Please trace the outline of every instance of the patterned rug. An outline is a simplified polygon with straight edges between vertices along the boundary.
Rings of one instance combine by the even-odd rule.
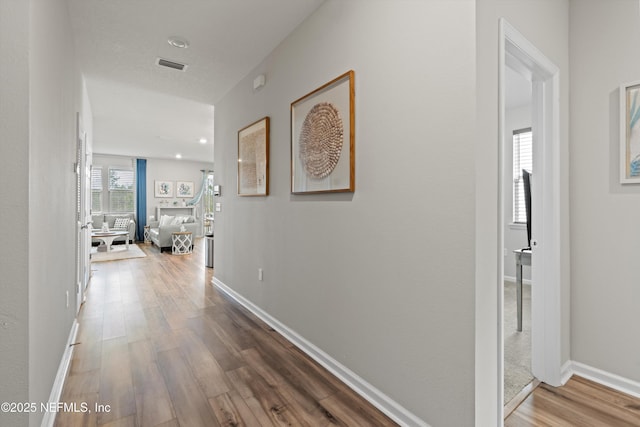
[[[91,262],[99,262],[119,260],[134,258],[146,257],[146,254],[135,244],[130,244],[128,251],[126,248],[126,244],[116,245],[112,246],[112,250],[109,252],[98,252],[96,247],[92,247],[91,252]]]

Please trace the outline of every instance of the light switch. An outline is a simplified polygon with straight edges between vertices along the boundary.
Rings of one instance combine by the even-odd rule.
[[[221,210],[221,204],[220,202],[216,202],[215,205],[215,210],[216,212],[220,212]]]

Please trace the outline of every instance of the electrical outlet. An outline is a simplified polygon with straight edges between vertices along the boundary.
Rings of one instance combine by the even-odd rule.
[[[263,270],[264,269],[260,268],[258,270],[258,279],[259,281],[263,281]]]

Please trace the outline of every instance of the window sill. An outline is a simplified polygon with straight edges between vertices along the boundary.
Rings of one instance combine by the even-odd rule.
[[[519,230],[526,230],[526,224],[524,223],[509,223],[508,225],[510,229]]]

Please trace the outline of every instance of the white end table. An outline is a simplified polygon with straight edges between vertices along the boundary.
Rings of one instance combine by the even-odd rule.
[[[188,254],[192,253],[192,244],[193,246],[192,232],[184,231],[186,232],[172,232],[172,255],[181,255]]]

